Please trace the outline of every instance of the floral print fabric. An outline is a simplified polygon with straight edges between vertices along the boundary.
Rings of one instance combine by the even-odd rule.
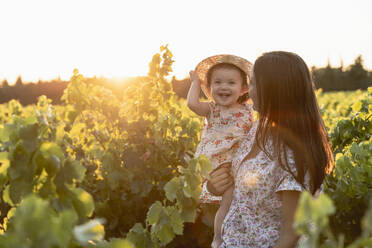
[[[266,248],[273,247],[279,238],[279,234],[281,221],[281,201],[280,196],[277,192],[288,190],[302,191],[303,187],[294,178],[290,173],[284,170],[278,165],[276,161],[271,160],[263,151],[259,152],[256,157],[250,159],[244,160],[252,146],[254,139],[245,139],[241,144],[241,148],[236,155],[232,165],[235,177],[235,185],[232,202],[229,210],[222,225],[222,237],[223,241],[222,248],[250,247],[251,248]],[[292,151],[288,151],[288,162],[292,171],[296,173],[293,155]],[[269,153],[274,154],[272,145],[269,141],[266,148]],[[257,129],[257,123],[255,123],[250,133],[254,137]],[[305,175],[305,187],[309,188],[309,174]]]
[[[202,154],[206,155],[212,163],[214,169],[224,163],[232,162],[234,156],[239,149],[241,141],[248,139],[248,135],[253,122],[253,110],[251,104],[242,104],[237,108],[224,108],[212,102],[209,103],[210,109],[210,115],[205,120],[201,136],[201,140],[196,150],[195,156]],[[201,202],[206,203],[217,203],[222,197],[216,197],[209,194],[204,189],[201,198]]]

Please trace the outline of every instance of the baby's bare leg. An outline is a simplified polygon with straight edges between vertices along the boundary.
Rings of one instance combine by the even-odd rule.
[[[212,248],[217,248],[221,245],[222,241],[222,235],[221,230],[222,224],[229,209],[231,204],[233,193],[233,186],[230,187],[230,188],[226,190],[222,197],[222,199],[220,203],[220,206],[216,214],[214,224],[214,236],[212,244]]]

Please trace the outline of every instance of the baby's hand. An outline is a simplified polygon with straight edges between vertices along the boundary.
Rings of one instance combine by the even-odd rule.
[[[224,192],[234,184],[234,178],[231,176],[230,171],[230,167],[226,164],[218,167],[210,173],[210,178],[207,182],[207,187],[208,191],[217,196],[221,196]]]
[[[232,165],[232,163],[230,162],[226,162],[228,163],[224,163],[219,166],[230,169]]]
[[[192,70],[189,72],[191,82],[201,83],[200,82],[200,80],[196,72]]]

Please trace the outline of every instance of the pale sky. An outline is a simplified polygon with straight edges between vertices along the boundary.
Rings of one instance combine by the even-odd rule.
[[[275,50],[284,50],[294,52],[302,56],[309,66],[324,66],[329,58],[332,65],[338,66],[342,57],[345,66],[351,64],[360,53],[363,57],[367,68],[372,71],[372,0],[315,0],[309,1],[271,0],[231,0],[227,1],[213,0],[138,0],[124,1],[104,0],[100,1],[90,0],[0,0],[0,80],[7,79],[11,84],[19,74],[26,81],[48,80],[59,76],[63,79],[69,79],[75,67],[85,76],[95,76],[116,77],[145,75],[148,70],[148,64],[153,54],[159,51],[161,45],[168,44],[174,56],[173,75],[182,79],[202,58],[221,53],[231,53],[244,57],[253,62],[263,52]]]

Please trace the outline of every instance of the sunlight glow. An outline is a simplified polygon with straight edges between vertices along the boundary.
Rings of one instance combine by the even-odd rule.
[[[4,0],[0,2],[1,13],[0,18],[0,31],[2,35],[0,42],[0,80],[6,78],[11,83],[21,74],[24,81],[56,78],[69,79],[75,67],[84,75],[91,76],[120,77],[146,75],[153,54],[159,51],[159,46],[167,44],[174,55],[174,75],[178,78],[183,78],[202,58],[219,53],[230,53],[237,54],[252,61],[263,52],[274,50],[286,50],[298,53],[309,65],[324,66],[328,60],[334,65],[339,65],[342,58],[345,65],[351,64],[356,57],[361,53],[368,68],[372,68],[372,15],[368,12],[372,7],[372,2],[359,0],[353,1],[325,1],[315,0],[305,6],[302,1],[255,1],[239,0],[229,1],[173,1],[169,0],[147,1],[143,0],[133,1],[85,1]]]
[[[255,172],[250,172],[246,174],[244,178],[245,178],[243,182],[244,186],[247,188],[252,188],[256,186],[259,180],[259,174]]]

